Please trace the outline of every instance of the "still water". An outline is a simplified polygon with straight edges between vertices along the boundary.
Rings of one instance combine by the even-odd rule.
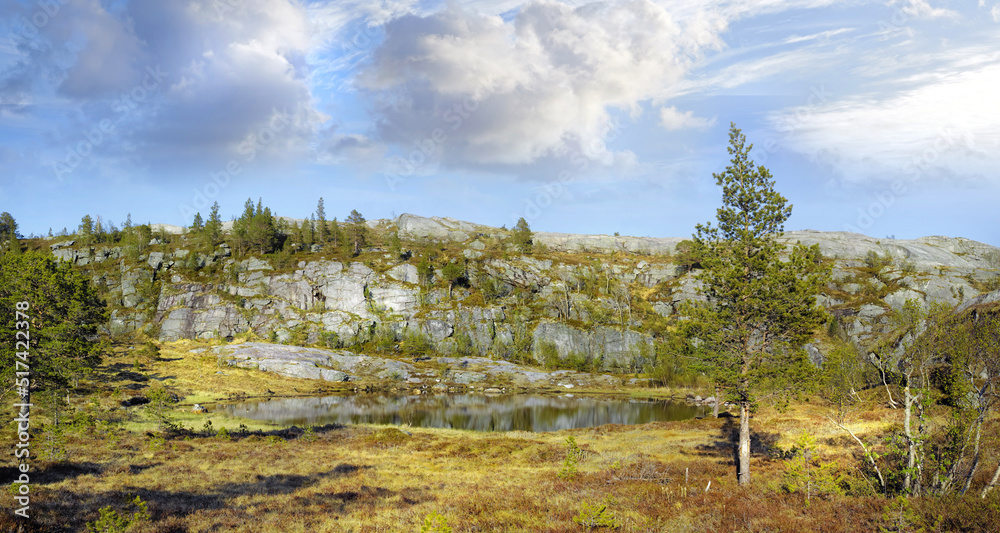
[[[517,395],[450,394],[446,395],[356,395],[285,399],[220,406],[218,410],[236,416],[283,425],[366,424],[408,424],[418,427],[450,428],[483,431],[504,431],[517,430],[538,432],[598,426],[606,424],[641,424],[656,421],[683,420],[705,415],[707,408],[678,402],[625,399],[602,399],[564,395],[557,396]]]

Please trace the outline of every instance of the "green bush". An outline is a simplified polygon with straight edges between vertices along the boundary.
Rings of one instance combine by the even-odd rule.
[[[407,329],[404,333],[402,341],[400,343],[400,349],[402,353],[408,356],[418,356],[433,352],[434,346],[430,339],[422,332],[418,330]]]
[[[574,522],[583,526],[590,530],[597,528],[603,528],[616,529],[620,527],[617,518],[608,508],[611,502],[611,498],[607,498],[604,502],[598,504],[590,505],[586,503],[582,503],[579,513],[573,519]]]
[[[539,348],[541,358],[543,365],[547,368],[555,368],[559,366],[560,360],[557,346],[554,342],[548,341],[543,341]]]
[[[339,349],[344,347],[344,343],[340,338],[337,332],[328,331],[320,333],[319,338],[321,344],[331,349]]]
[[[485,274],[477,275],[477,284],[485,302],[489,304],[505,296],[505,288],[503,283],[491,276]]]
[[[578,446],[573,436],[566,437],[566,456],[564,460],[563,465],[558,474],[559,478],[567,481],[572,479],[576,476],[578,468],[578,464],[584,454]]]
[[[885,255],[880,255],[877,251],[871,250],[866,253],[864,260],[866,266],[876,272],[887,266],[893,265],[893,258],[887,254]]]
[[[814,437],[807,432],[803,432],[795,441],[790,453],[794,458],[787,463],[784,471],[782,488],[789,493],[799,492],[805,494],[808,503],[813,495],[838,495],[843,494],[841,487],[841,479],[835,462],[821,463],[816,456],[817,452]]]
[[[462,331],[455,334],[454,336],[457,354],[464,356],[472,356],[475,352],[475,346],[472,338],[468,332]]]
[[[433,510],[431,513],[426,516],[420,530],[421,533],[452,533],[452,529],[448,524],[447,518]]]
[[[99,510],[100,516],[96,522],[87,522],[87,530],[91,533],[124,533],[135,526],[149,519],[149,515],[146,502],[142,501],[138,495],[129,504],[136,509],[131,514],[127,514],[120,512],[109,506],[104,507]]]

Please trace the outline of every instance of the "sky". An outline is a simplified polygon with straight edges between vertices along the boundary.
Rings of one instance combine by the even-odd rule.
[[[535,231],[689,237],[697,224],[714,220],[722,195],[712,175],[725,169],[731,123],[746,135],[755,161],[768,169],[793,208],[786,230],[854,231],[876,237],[960,236],[1000,246],[997,206],[1000,189],[1000,1],[893,0],[876,2],[812,0],[537,0],[315,0],[7,0],[0,6],[0,210],[12,213],[24,235],[75,230],[86,213],[119,226],[126,220],[184,225],[218,201],[224,220],[240,214],[248,197],[287,217],[308,218],[322,196],[328,219],[357,210],[370,220],[412,213],[511,227],[523,216]]]

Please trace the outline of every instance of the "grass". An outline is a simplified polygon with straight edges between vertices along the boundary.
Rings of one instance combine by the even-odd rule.
[[[755,455],[752,468],[755,482],[749,490],[736,487],[726,419],[708,419],[630,426],[608,426],[551,433],[482,433],[454,430],[372,426],[315,428],[311,433],[284,429],[221,438],[195,435],[164,440],[141,432],[74,434],[67,444],[71,459],[64,463],[35,463],[32,506],[37,525],[52,531],[83,531],[108,504],[125,513],[135,495],[148,504],[150,521],[137,530],[153,532],[261,531],[344,532],[418,531],[428,515],[440,513],[455,531],[586,531],[574,519],[587,506],[605,505],[622,531],[860,531],[877,529],[891,500],[870,496],[814,496],[806,506],[802,495],[776,489],[786,461],[763,452]],[[767,411],[757,414],[753,425],[761,438],[782,449],[804,428],[816,435],[822,457],[851,463],[854,449],[837,444],[840,431],[824,421],[822,406],[799,406],[786,413]],[[931,500],[915,500],[916,514],[927,508],[953,521],[951,509],[987,511],[998,503],[995,497],[983,502],[963,500],[945,508]],[[558,475],[567,455],[566,437],[572,435],[582,451],[575,475],[565,480]],[[885,412],[876,420],[860,420],[850,427],[861,436],[892,422],[896,412]],[[982,514],[971,523],[990,524],[990,517]]]
[[[218,368],[213,357],[187,351],[205,344],[185,341],[161,346],[159,361],[147,361],[137,373],[129,353],[116,354],[88,386],[88,397],[72,399],[74,408],[91,403],[98,422],[74,425],[65,439],[65,461],[32,460],[32,528],[25,531],[84,531],[108,507],[129,516],[136,495],[148,506],[149,519],[131,530],[156,533],[226,531],[355,532],[419,531],[427,517],[440,515],[455,532],[514,531],[578,532],[604,530],[586,524],[614,524],[618,531],[869,531],[905,525],[902,530],[932,529],[993,532],[1000,527],[1000,498],[995,490],[991,498],[915,498],[897,513],[895,501],[874,495],[859,473],[865,464],[853,439],[827,419],[833,408],[815,400],[794,404],[785,412],[764,406],[753,418],[752,486],[737,487],[733,457],[733,420],[712,418],[631,426],[613,425],[548,433],[496,433],[386,426],[277,427],[214,413],[192,413],[189,406],[254,395],[300,395],[317,391],[313,382],[234,368]],[[847,494],[806,495],[781,489],[794,441],[805,431],[815,437],[815,452],[822,461],[835,461]],[[142,392],[128,387],[162,384],[184,397],[168,414],[189,430],[163,433],[144,407],[121,409],[120,399]],[[845,425],[868,443],[900,423],[901,411],[882,408],[875,397],[871,403],[846,417]],[[640,389],[631,393],[643,397],[687,396],[688,389]],[[573,476],[562,476],[572,435],[580,451]],[[16,464],[9,453],[0,465],[0,475],[14,480]],[[988,436],[984,457],[996,458],[998,442]],[[9,512],[0,517],[0,531],[16,530]],[[0,431],[0,438],[15,440],[10,423]],[[1000,425],[995,418],[983,431],[995,436]],[[40,410],[32,415],[43,422],[48,415]],[[982,478],[995,464],[988,458]],[[601,520],[594,519],[596,509],[604,509]],[[213,431],[201,430],[210,419]],[[224,426],[229,436],[214,434]]]

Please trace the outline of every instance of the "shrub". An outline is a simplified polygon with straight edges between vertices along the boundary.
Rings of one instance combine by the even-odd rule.
[[[459,355],[466,356],[470,356],[474,354],[475,348],[473,340],[469,333],[462,330],[454,335],[456,351]]]
[[[864,260],[866,266],[876,272],[887,266],[892,265],[893,261],[892,257],[887,254],[884,256],[873,250],[871,250],[866,253]]]
[[[160,349],[156,344],[150,341],[144,343],[143,347],[136,351],[135,355],[147,362],[154,362],[160,360]]]
[[[421,533],[452,533],[452,529],[448,524],[447,518],[433,510],[431,513],[426,516],[420,530]]]
[[[149,515],[146,502],[142,501],[138,495],[130,503],[135,509],[132,513],[127,515],[114,509],[110,506],[103,507],[99,510],[100,516],[98,520],[92,523],[88,522],[87,527],[88,532],[95,533],[124,533],[135,525],[149,519]]]
[[[426,354],[433,351],[434,347],[429,338],[420,331],[407,329],[400,345],[401,351],[408,356],[417,356]]]
[[[559,365],[560,361],[558,349],[555,343],[550,341],[543,341],[540,345],[539,350],[543,365],[547,368],[554,368]]]
[[[322,332],[319,336],[320,344],[331,349],[339,349],[344,347],[344,343],[340,338],[337,332],[328,331],[326,332]]]
[[[582,450],[578,446],[573,436],[566,437],[566,456],[564,460],[563,465],[558,474],[559,479],[570,480],[574,478],[577,473],[578,464],[583,454]]]
[[[608,510],[611,499],[609,498],[603,502],[598,504],[590,505],[586,503],[582,503],[579,513],[573,519],[574,522],[588,528],[588,531],[597,528],[605,528],[616,529],[620,527],[616,517],[613,513]]]
[[[791,453],[796,456],[786,466],[783,478],[782,488],[788,492],[806,492],[806,502],[809,502],[812,495],[828,494],[843,494],[840,485],[841,479],[837,474],[835,462],[821,463],[815,458],[816,452],[815,437],[804,431],[795,441]]]

